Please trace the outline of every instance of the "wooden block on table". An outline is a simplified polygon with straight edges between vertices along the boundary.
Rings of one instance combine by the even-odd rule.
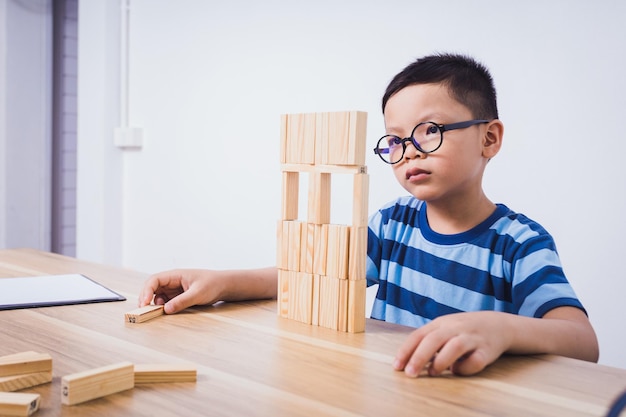
[[[320,293],[320,276],[314,273],[312,280],[313,280],[312,285],[312,308],[311,306],[312,313],[311,324],[317,326],[319,325],[319,315]]]
[[[338,324],[339,294],[339,279],[327,276],[320,276],[319,307],[319,326],[337,330]]]
[[[294,220],[298,219],[299,187],[299,172],[292,172],[284,171],[282,174],[282,201],[281,216],[282,220]]]
[[[134,388],[134,365],[129,362],[122,362],[120,363],[111,365],[69,375],[62,378],[62,404],[69,405],[74,405],[105,396]]]
[[[29,416],[39,409],[40,401],[40,394],[28,393],[18,393],[0,392],[0,415],[5,416]]]
[[[327,173],[310,172],[309,177],[308,204],[307,218],[309,223],[320,224],[325,224],[330,223],[330,211],[331,189],[331,174]]]
[[[277,302],[277,314],[281,317],[288,318],[289,310],[289,271],[281,269],[277,269],[278,277]]]
[[[355,280],[365,279],[366,269],[368,229],[366,225],[362,227],[350,227],[349,259],[348,270],[348,279]]]
[[[189,382],[196,382],[197,378],[197,370],[195,366],[182,364],[138,364],[134,366],[134,384],[166,383]]]
[[[289,313],[288,318],[305,323],[312,324],[313,275],[302,272],[290,272],[289,279]]]
[[[7,392],[16,391],[51,382],[52,380],[52,371],[47,371],[45,372],[38,372],[19,375],[0,377],[0,392]]]
[[[366,290],[367,282],[364,278],[359,280],[348,280],[348,306],[347,331],[353,333],[365,332],[365,319],[366,297]]]
[[[283,231],[284,221],[280,219],[277,223],[276,234],[276,265],[278,269],[287,269],[287,256],[286,252],[288,245],[288,241],[283,242]]]
[[[50,355],[46,353],[41,353],[29,351],[28,351],[7,355],[0,357],[0,377],[42,372],[52,372],[52,359]]]
[[[367,226],[369,213],[368,212],[369,184],[369,175],[365,173],[354,174],[353,191],[353,205],[352,226],[360,227],[361,226]]]
[[[125,322],[130,323],[141,323],[149,320],[164,314],[164,305],[148,305],[125,313]]]
[[[339,283],[338,306],[337,321],[338,319],[337,330],[345,332],[347,331],[348,314],[349,300],[349,283],[347,279],[340,279]]]

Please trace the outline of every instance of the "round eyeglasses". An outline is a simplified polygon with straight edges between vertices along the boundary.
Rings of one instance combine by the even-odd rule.
[[[443,125],[431,121],[419,123],[413,130],[410,137],[403,138],[393,135],[386,135],[380,138],[374,151],[385,163],[391,164],[395,164],[401,161],[405,153],[409,141],[419,151],[423,153],[431,153],[439,149],[443,141],[443,132],[448,131],[466,128],[478,124],[488,123],[488,120],[470,120],[467,121]]]

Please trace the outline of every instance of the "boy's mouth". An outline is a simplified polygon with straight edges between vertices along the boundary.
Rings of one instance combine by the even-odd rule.
[[[406,171],[406,178],[407,180],[414,179],[418,179],[422,177],[426,176],[430,174],[431,173],[427,171],[422,169],[416,168],[411,168]]]

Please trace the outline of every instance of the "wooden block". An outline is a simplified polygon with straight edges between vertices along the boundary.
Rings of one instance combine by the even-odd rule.
[[[62,404],[69,405],[74,405],[105,396],[134,388],[134,367],[132,363],[128,362],[119,363],[90,370],[69,375],[62,378]]]
[[[280,116],[280,160],[281,164],[287,163],[287,142],[288,134],[287,130],[288,122],[288,115],[284,114]]]
[[[339,292],[339,279],[327,276],[320,276],[319,314],[319,326],[337,330],[338,324]]]
[[[285,163],[313,164],[315,161],[315,124],[315,113],[302,114],[291,114],[287,115],[286,132],[286,148],[285,152],[286,156]]]
[[[166,383],[189,382],[196,382],[197,378],[197,370],[195,366],[183,364],[139,364],[134,366],[134,384]]]
[[[282,269],[287,269],[287,257],[286,252],[288,245],[288,241],[283,244],[283,227],[284,223],[282,219],[277,222],[276,235],[276,264],[277,268]]]
[[[290,274],[290,281],[289,285],[290,295],[290,303],[289,318],[305,323],[310,324],[312,323],[312,310],[313,288],[313,275],[302,272],[295,272]]]
[[[295,271],[300,271],[300,246],[301,242],[302,222],[294,221],[287,222],[288,226],[289,239],[288,242],[288,270]]]
[[[325,125],[322,125],[322,131],[325,136],[322,141],[328,144],[328,152],[322,155],[320,159],[316,159],[316,163],[335,165],[364,165],[365,161],[366,136],[367,120],[367,113],[358,111],[347,111],[343,112],[334,112],[326,113],[327,121]],[[321,125],[318,122],[318,131]]]
[[[28,393],[16,393],[0,392],[0,415],[5,416],[29,416],[39,409],[40,401],[40,394]]]
[[[16,391],[51,382],[52,380],[52,372],[48,371],[44,372],[38,372],[19,375],[0,377],[0,392],[7,392]]]
[[[354,158],[349,155],[350,147],[350,112],[332,112],[327,116],[329,117],[328,128],[329,145],[332,150],[328,156],[328,164],[335,165],[355,165],[351,163]]]
[[[46,353],[39,353],[31,351],[27,351],[8,355],[0,357],[0,377],[42,372],[52,372],[52,359],[50,355]]]
[[[369,184],[369,175],[365,173],[354,174],[353,191],[353,203],[352,226],[360,227],[363,226],[367,226],[369,213],[368,212]]]
[[[304,172],[309,173],[313,172],[318,173],[343,174],[352,174],[367,173],[367,167],[360,165],[324,165],[288,164],[281,164],[281,171],[286,172]]]
[[[277,312],[280,317],[288,318],[289,308],[289,271],[280,269],[278,271],[278,279],[277,302]]]
[[[339,282],[338,307],[338,311],[337,318],[338,319],[337,330],[345,332],[347,331],[348,314],[349,294],[349,283],[347,279],[340,279]]]
[[[282,174],[282,197],[281,220],[298,220],[299,184],[299,172],[290,172],[284,171]]]
[[[366,270],[367,250],[368,229],[367,225],[362,227],[350,227],[349,259],[348,270],[348,279],[353,280],[358,280],[365,279]]]
[[[327,173],[316,173],[314,172],[309,174],[308,207],[307,218],[309,223],[320,224],[325,224],[330,223],[330,210],[331,188],[331,175]]]
[[[312,296],[312,317],[311,324],[317,326],[319,325],[319,315],[320,293],[320,276],[316,274],[313,275]]]
[[[367,140],[367,113],[359,111],[351,111],[349,117],[350,121],[349,134],[349,164],[360,165],[365,165],[365,156]]]
[[[130,323],[141,323],[149,320],[164,314],[164,305],[148,305],[147,306],[141,307],[125,313],[125,322]]]
[[[349,239],[349,227],[344,225],[328,225],[327,254],[327,260],[326,275],[341,279],[348,279],[348,273]]]
[[[348,306],[347,331],[353,333],[365,332],[365,319],[366,297],[366,288],[367,282],[364,278],[359,280],[348,280]]]
[[[330,147],[329,140],[329,113],[317,113],[316,118],[316,137],[315,160],[315,165],[328,165],[329,147]]]
[[[315,244],[314,240],[315,232],[315,225],[311,223],[303,223],[301,228],[300,257],[300,272],[313,273],[314,249]]]
[[[326,275],[327,257],[328,233],[328,224],[324,224],[320,225],[315,225],[314,234],[314,252],[313,273],[320,275]]]

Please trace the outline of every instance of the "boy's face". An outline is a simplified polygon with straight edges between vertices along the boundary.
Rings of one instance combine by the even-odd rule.
[[[472,196],[474,192],[482,193],[482,175],[488,159],[483,153],[483,138],[485,137],[486,125],[475,125],[468,128],[444,132],[442,146],[433,153],[425,154],[420,152],[408,141],[405,154],[400,162],[392,166],[395,175],[400,184],[415,197],[425,201],[434,202],[439,201],[450,202]],[[447,124],[470,120],[474,118],[469,109],[451,97],[446,87],[439,84],[420,84],[406,87],[394,94],[387,102],[384,116],[386,133],[405,138],[410,136],[413,129],[418,123],[430,121],[440,124]]]

